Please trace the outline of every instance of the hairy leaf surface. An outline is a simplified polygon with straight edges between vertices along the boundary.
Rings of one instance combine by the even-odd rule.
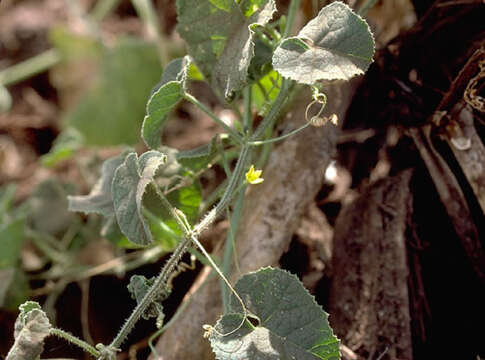
[[[14,333],[15,341],[7,356],[6,360],[35,360],[39,358],[43,350],[44,344],[44,340],[49,334],[51,327],[49,320],[44,312],[38,303],[29,301],[20,306],[20,312],[15,323],[15,331]]]
[[[89,213],[95,213],[103,215],[107,217],[114,215],[113,199],[112,194],[112,183],[116,169],[124,162],[127,152],[125,152],[117,156],[105,160],[102,166],[101,173],[101,177],[93,187],[89,195],[79,196],[68,196],[68,209],[71,211]]]
[[[241,360],[245,359],[276,360],[288,360],[292,359],[307,360],[315,360],[319,359],[332,360],[339,360],[339,341],[334,335],[328,323],[328,316],[316,302],[295,276],[281,269],[265,268],[256,272],[245,275],[237,283],[235,287],[236,291],[241,297],[251,315],[259,320],[259,324],[254,326],[246,320],[242,327],[237,329],[243,318],[241,306],[238,300],[232,294],[229,313],[223,316],[217,323],[215,327],[216,331],[211,331],[210,338],[212,348],[218,360]],[[231,335],[223,336],[218,334],[228,334],[236,329]]]
[[[161,145],[161,131],[167,119],[169,112],[172,111],[183,98],[187,74],[190,64],[190,58],[187,56],[183,58],[176,59],[169,63],[163,73],[161,82],[155,88],[147,104],[146,115],[143,122],[142,129],[142,136],[146,144],[149,148],[156,149]]]
[[[211,80],[212,86],[226,98],[230,98],[232,93],[241,89],[245,84],[248,73],[248,68],[254,55],[253,32],[250,28],[256,24],[264,25],[271,19],[276,9],[274,0],[245,0],[237,2],[233,0],[202,0],[198,1],[186,0],[177,0],[178,21],[177,30],[188,44],[189,52],[207,79]]]
[[[312,20],[299,32],[298,36],[285,39],[277,48],[273,56],[273,67],[284,76],[301,83],[312,84],[319,80],[347,80],[366,71],[372,60],[374,52],[374,41],[368,25],[363,19],[352,11],[346,4],[337,1],[332,3],[321,10],[317,17]]]
[[[112,186],[113,202],[116,218],[121,231],[130,241],[139,244],[145,245],[152,242],[152,236],[149,227],[144,218],[142,210],[142,200],[146,187],[153,181],[153,177],[159,166],[163,164],[166,160],[166,156],[158,151],[149,151],[138,157],[136,153],[131,153],[127,155],[123,163],[117,169],[114,176]]]

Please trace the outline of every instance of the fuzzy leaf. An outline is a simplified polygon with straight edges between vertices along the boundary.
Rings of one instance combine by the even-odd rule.
[[[164,317],[163,306],[162,302],[167,298],[171,291],[167,288],[157,294],[150,304],[143,313],[142,316],[146,321],[153,317],[157,318],[157,327],[159,328],[162,326]],[[128,286],[128,290],[133,298],[139,304],[145,296],[148,291],[155,281],[155,277],[148,279],[141,275],[134,275],[130,278],[130,282]]]
[[[131,242],[144,245],[148,244],[152,242],[152,237],[150,229],[143,216],[142,211],[142,200],[146,187],[153,181],[153,177],[159,166],[165,163],[166,159],[165,155],[157,151],[149,151],[138,157],[136,153],[131,153],[126,156],[124,163],[119,166],[115,173],[112,185],[113,202],[117,221],[121,231]]]
[[[300,32],[297,37],[293,37],[283,40],[273,54],[273,67],[284,76],[304,84],[312,84],[319,80],[347,80],[366,71],[372,60],[374,52],[374,39],[367,23],[350,9],[346,4],[337,1],[332,3],[321,10],[317,17],[310,21]]]
[[[156,149],[161,145],[161,132],[169,114],[183,98],[183,94],[185,89],[185,84],[190,63],[190,59],[187,55],[186,57],[173,60],[167,66],[163,74],[161,82],[155,88],[147,104],[146,113],[142,127],[142,136],[146,144],[149,148]]]
[[[229,312],[218,321],[215,327],[217,331],[211,331],[210,338],[212,348],[218,360],[241,360],[245,359],[276,360],[288,360],[292,359],[305,360],[339,360],[339,341],[333,334],[328,322],[328,316],[316,302],[295,276],[281,269],[265,268],[256,272],[245,275],[235,285],[236,292],[240,295],[250,313],[259,320],[259,325],[255,326],[246,321],[243,326],[230,335],[220,336],[217,332],[221,334],[228,334],[239,326],[243,317],[241,306],[237,299],[232,294]]]
[[[189,52],[207,79],[211,81],[213,87],[217,90],[227,99],[236,91],[241,90],[245,83],[248,73],[248,68],[254,55],[253,32],[250,28],[256,24],[264,25],[271,19],[276,9],[274,0],[244,0],[237,2],[233,0],[202,0],[198,1],[186,0],[177,0],[178,23],[177,30],[188,44]]]
[[[49,334],[51,327],[49,320],[46,315],[42,310],[39,304],[35,302],[29,301],[20,306],[20,313],[15,323],[15,341],[7,356],[6,360],[37,360],[43,351],[44,340]]]
[[[217,137],[213,137],[209,143],[194,149],[187,150],[178,152],[176,155],[176,158],[178,162],[187,168],[193,171],[198,171],[207,167],[217,154],[216,141],[217,143]]]
[[[113,199],[111,189],[114,176],[116,170],[123,162],[127,155],[127,151],[117,156],[110,158],[104,161],[101,171],[101,177],[93,187],[89,195],[79,196],[68,196],[68,208],[70,211],[101,214],[107,217],[114,215]]]

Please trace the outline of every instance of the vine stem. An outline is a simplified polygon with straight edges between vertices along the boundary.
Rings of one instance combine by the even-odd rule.
[[[166,284],[169,275],[174,271],[176,266],[184,254],[191,243],[191,238],[185,238],[177,247],[170,257],[152,286],[150,288],[131,314],[109,346],[111,348],[117,349],[130,333],[136,323],[140,319],[142,314],[158,293]]]
[[[248,145],[253,146],[257,146],[265,144],[267,144],[275,142],[280,141],[287,138],[292,136],[305,129],[309,126],[312,125],[308,122],[298,128],[291,131],[284,135],[266,140],[256,141],[252,141],[248,142]]]
[[[227,231],[225,246],[222,264],[222,269],[225,276],[228,277],[232,263],[232,257],[236,250],[235,245],[235,241],[234,237],[238,230],[242,212],[244,205],[245,193],[244,188],[238,192],[233,211],[232,217],[228,217],[230,225]],[[229,293],[227,287],[223,285],[223,281],[221,278],[221,291],[224,311],[227,313],[229,310]]]
[[[99,351],[91,345],[86,342],[67,332],[58,328],[51,328],[50,330],[50,334],[56,336],[76,345],[81,348],[86,352],[90,354],[95,358],[99,358],[101,355],[100,351]]]
[[[256,141],[264,134],[265,130],[275,122],[280,111],[284,103],[287,99],[289,94],[289,90],[291,81],[285,78],[283,78],[280,91],[271,109],[267,115],[258,127],[254,133],[251,137],[250,141]]]
[[[206,229],[229,204],[235,189],[239,181],[242,177],[246,160],[248,155],[248,146],[244,145],[242,149],[234,171],[227,187],[221,199],[215,208],[208,213],[200,223],[191,230],[188,229],[184,219],[182,219],[179,213],[168,201],[162,193],[158,190],[159,196],[185,234],[183,241],[177,246],[153,284],[128,318],[116,336],[108,347],[111,349],[118,349],[138,321],[145,310],[150,304],[161,289],[165,287],[170,276],[173,272],[178,263],[193,241],[200,248],[200,244],[197,239],[201,232]],[[202,247],[203,255],[208,255]]]
[[[198,107],[212,119],[218,124],[226,130],[239,144],[243,144],[244,142],[240,134],[235,130],[231,127],[225,123],[219,118],[206,106],[202,103],[198,101],[195,97],[188,93],[184,93],[183,98],[192,103]]]
[[[295,18],[297,13],[299,9],[301,0],[292,0],[290,4],[286,24],[282,38],[286,38],[290,35]]]

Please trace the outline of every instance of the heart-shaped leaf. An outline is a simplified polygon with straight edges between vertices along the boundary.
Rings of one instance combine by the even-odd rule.
[[[316,302],[295,276],[281,269],[263,268],[256,272],[245,275],[235,284],[235,289],[242,299],[251,315],[258,319],[259,323],[256,327],[246,320],[240,328],[243,317],[240,303],[233,294],[231,298],[229,313],[223,316],[217,323],[214,330],[210,332],[210,340],[212,348],[218,360],[238,360],[249,359],[272,360],[288,360],[292,359],[305,360],[339,360],[339,341],[334,335],[328,323],[328,316]]]
[[[310,21],[300,32],[297,37],[293,37],[283,40],[273,54],[273,67],[284,76],[304,84],[312,84],[319,80],[347,80],[366,71],[372,60],[374,52],[374,39],[367,23],[358,15],[353,12],[346,4],[337,1],[332,3],[321,10],[317,17]]]

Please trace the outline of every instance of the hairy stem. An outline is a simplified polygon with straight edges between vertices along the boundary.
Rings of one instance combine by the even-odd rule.
[[[244,189],[238,193],[235,203],[234,210],[230,219],[230,225],[227,233],[224,252],[223,258],[222,267],[223,274],[227,277],[229,276],[232,263],[233,255],[236,250],[234,244],[235,246],[235,234],[237,233],[241,217],[243,207],[244,205],[245,193]],[[221,280],[221,290],[223,302],[223,307],[226,314],[229,309],[229,292],[222,279]]]
[[[206,106],[204,104],[200,102],[194,97],[190,94],[186,93],[183,95],[186,100],[192,103],[198,107],[212,119],[218,124],[226,130],[239,144],[243,144],[243,140],[240,134],[235,130],[225,123],[219,118]]]
[[[284,104],[287,99],[289,94],[289,90],[291,81],[284,78],[282,82],[280,91],[271,109],[258,127],[255,132],[251,138],[251,141],[256,141],[264,134],[265,130],[275,122]]]
[[[235,189],[242,175],[248,152],[248,146],[243,146],[239,158],[232,176],[226,189],[218,205],[205,216],[203,220],[190,231],[179,214],[168,201],[162,193],[159,194],[164,206],[168,208],[179,225],[184,232],[184,240],[180,243],[172,254],[160,273],[154,283],[126,321],[118,333],[109,346],[109,348],[118,348],[129,334],[145,310],[159,292],[166,287],[167,282],[182,257],[185,253],[192,242],[195,242],[199,247],[199,243],[196,237],[211,224],[217,217],[229,204]]]
[[[67,341],[81,348],[86,352],[92,355],[93,357],[98,358],[101,356],[101,353],[95,348],[91,345],[84,341],[65,331],[57,328],[53,328],[49,331],[51,335],[54,335]]]
[[[150,305],[158,293],[165,287],[170,274],[174,271],[176,266],[187,250],[192,240],[189,238],[185,238],[177,247],[163,268],[161,272],[143,298],[126,321],[118,333],[109,346],[112,348],[118,348],[130,333],[136,323],[138,322],[146,308]]]
[[[299,132],[307,128],[310,124],[309,122],[308,122],[298,128],[293,130],[288,133],[278,137],[269,139],[268,140],[254,141],[249,142],[248,145],[255,146],[271,143],[283,140],[298,133]]]

